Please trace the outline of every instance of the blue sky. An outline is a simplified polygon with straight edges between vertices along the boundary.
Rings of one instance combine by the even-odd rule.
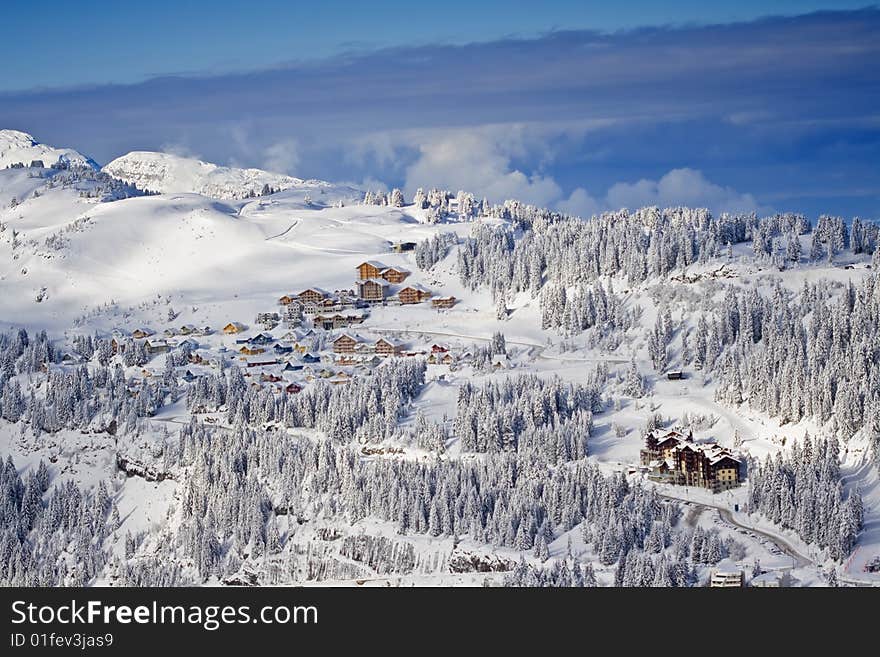
[[[168,150],[226,164],[259,166],[298,175],[374,185],[463,187],[498,201],[510,196],[582,214],[622,205],[689,203],[726,209],[784,210],[880,217],[880,11],[845,2],[774,2],[770,19],[764,2],[547,2],[538,11],[534,2],[344,3],[326,2],[141,3],[16,3],[4,7],[4,35],[0,48],[6,66],[0,76],[0,126],[25,130],[46,143],[76,148],[104,162],[133,149]]]
[[[673,24],[711,24],[753,19],[767,14],[794,15],[824,9],[855,9],[865,6],[866,2],[793,0],[718,2],[699,0],[631,0],[623,2],[588,0],[553,0],[537,3],[533,0],[445,0],[441,3],[376,0],[369,2],[278,0],[153,0],[141,3],[121,3],[117,0],[90,0],[86,2],[13,0],[3,6],[4,33],[0,48],[4,61],[17,61],[0,76],[0,90],[115,82],[134,82],[165,74],[212,73],[247,70],[389,46],[468,43],[512,36],[534,36],[550,31],[584,29],[607,31]]]

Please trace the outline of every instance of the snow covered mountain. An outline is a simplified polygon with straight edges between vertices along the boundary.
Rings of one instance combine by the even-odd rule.
[[[880,445],[866,429],[877,424],[880,227],[826,216],[814,225],[800,215],[712,217],[706,210],[644,208],[595,218],[546,220],[542,210],[516,203],[486,208],[440,189],[412,202],[337,185],[215,165],[159,153],[130,153],[100,170],[30,168],[30,151],[22,168],[0,168],[0,462],[11,454],[17,469],[0,468],[0,490],[24,490],[32,474],[41,487],[70,483],[103,502],[88,505],[88,522],[103,528],[82,568],[64,540],[52,554],[35,551],[46,523],[38,520],[23,547],[35,564],[27,582],[158,585],[268,583],[407,584],[704,585],[722,558],[749,573],[806,585],[824,585],[828,566],[848,582],[880,582],[867,568],[880,553],[880,487],[875,461]],[[784,481],[778,461],[740,473],[758,486],[684,489],[644,460],[650,430],[680,429],[707,458],[785,456],[785,470],[821,472],[807,494],[775,497],[759,482]],[[482,492],[496,503],[491,515],[480,513]],[[65,154],[24,136],[24,147]],[[248,481],[238,475],[232,459],[247,463]],[[642,535],[620,563],[621,544]],[[820,520],[800,523],[822,501]],[[120,180],[165,194],[146,196]],[[255,198],[264,185],[287,190]],[[219,479],[202,469],[221,462]],[[73,546],[80,534],[59,532]],[[426,493],[425,472],[438,484]],[[22,140],[5,130],[5,144]],[[209,521],[192,511],[210,508]],[[523,476],[507,477],[512,463]]]
[[[44,166],[49,167],[60,162],[75,165],[89,166],[97,170],[98,166],[94,160],[72,149],[52,147],[38,142],[30,134],[16,130],[5,129],[0,131],[0,170],[20,163],[28,167],[32,161],[39,160],[43,162]]]
[[[134,151],[118,158],[106,165],[103,170],[113,176],[135,185],[139,188],[162,193],[177,193],[188,192],[221,199],[238,199],[260,194],[265,185],[276,191],[298,187],[313,188],[329,188],[329,183],[314,180],[306,181],[289,176],[253,168],[246,169],[221,166],[199,160],[162,152]]]

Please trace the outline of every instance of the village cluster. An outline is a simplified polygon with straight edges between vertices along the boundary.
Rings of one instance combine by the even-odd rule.
[[[121,352],[129,339],[149,357],[173,351],[184,351],[186,356],[180,377],[182,383],[190,383],[205,373],[204,369],[235,365],[241,367],[254,386],[269,385],[289,393],[299,393],[308,382],[320,378],[334,384],[347,384],[358,371],[366,373],[389,356],[425,356],[428,365],[455,366],[470,359],[470,352],[454,353],[449,346],[438,344],[412,346],[387,336],[367,336],[353,330],[368,317],[371,309],[378,305],[395,305],[404,306],[429,302],[438,311],[453,307],[457,300],[451,296],[437,296],[420,285],[405,283],[411,271],[370,260],[357,265],[357,278],[353,289],[329,291],[314,286],[278,298],[279,311],[257,313],[254,323],[261,330],[248,335],[249,327],[240,321],[231,321],[220,329],[221,335],[233,338],[234,343],[222,344],[210,353],[195,338],[215,333],[210,327],[182,326],[177,329],[167,328],[160,336],[147,328],[139,328],[129,334],[119,330],[113,332],[113,353]],[[413,250],[415,243],[395,244],[395,250]],[[282,326],[285,333],[277,337],[272,332]]]

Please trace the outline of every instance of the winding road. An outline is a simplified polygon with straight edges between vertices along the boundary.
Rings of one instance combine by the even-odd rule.
[[[696,507],[716,510],[724,522],[739,529],[761,536],[769,541],[793,560],[792,568],[799,568],[816,565],[814,561],[801,553],[792,545],[781,537],[739,522],[728,508],[684,498],[669,495],[661,492],[660,497],[670,500],[688,503]]]
[[[781,536],[744,524],[737,520],[728,508],[662,493],[658,493],[660,497],[670,500],[688,503],[695,507],[717,510],[723,522],[737,528],[765,538],[793,560],[792,568],[820,567],[815,561],[801,553],[798,549]],[[855,578],[845,572],[838,574],[838,581],[857,587],[874,587],[878,585],[876,581],[869,581]]]

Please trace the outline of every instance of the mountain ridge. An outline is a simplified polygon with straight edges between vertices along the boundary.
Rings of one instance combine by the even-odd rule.
[[[59,148],[41,143],[28,133],[12,129],[0,129],[0,169],[8,168],[19,163],[28,167],[32,161],[38,160],[43,162],[44,166],[49,167],[60,163],[71,165],[87,166],[99,170],[99,165],[91,158],[71,148]]]
[[[173,154],[153,151],[132,151],[115,159],[104,166],[102,170],[115,177],[144,189],[161,193],[195,193],[215,198],[228,199],[238,199],[260,195],[267,185],[274,192],[303,187],[326,188],[332,186],[327,181],[305,180],[284,174],[269,172],[261,169],[229,167]]]

